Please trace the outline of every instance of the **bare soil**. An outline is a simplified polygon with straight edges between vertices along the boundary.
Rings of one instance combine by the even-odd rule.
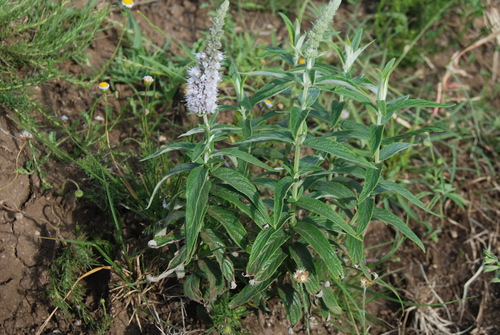
[[[379,300],[370,304],[368,311],[381,321],[379,326],[371,329],[370,334],[394,333],[403,334],[449,334],[461,331],[465,334],[500,335],[500,284],[490,284],[492,274],[480,274],[474,277],[481,265],[483,249],[490,248],[496,255],[500,255],[498,239],[500,216],[500,183],[496,177],[500,172],[498,143],[477,142],[478,146],[494,166],[488,165],[485,159],[470,151],[471,143],[456,143],[458,173],[449,182],[468,203],[463,210],[448,199],[444,205],[444,220],[427,215],[422,217],[434,227],[442,230],[433,241],[421,225],[412,222],[412,228],[418,232],[427,246],[427,253],[423,253],[413,244],[406,242],[390,260],[376,269],[386,281],[399,288],[400,298],[416,304],[403,309],[398,302]],[[55,307],[46,297],[48,269],[64,243],[53,240],[74,238],[76,224],[93,228],[112,225],[110,219],[94,204],[74,197],[72,185],[60,193],[44,189],[38,174],[20,174],[17,170],[32,158],[27,140],[21,138],[8,110],[0,110],[0,195],[0,335],[36,334]],[[161,1],[147,1],[134,7],[132,13],[140,23],[144,34],[160,45],[164,42],[163,37],[137,14],[138,9],[166,34],[191,45],[209,25],[208,9],[201,9],[197,0],[181,1],[165,0]],[[87,278],[88,294],[106,298],[113,318],[109,334],[162,334],[155,326],[151,313],[135,314],[133,306],[147,306],[138,296],[126,296],[117,288],[122,284],[115,275],[104,271]],[[206,333],[195,304],[182,297],[179,284],[170,280],[148,288],[149,299],[161,319],[191,334]],[[81,112],[91,106],[98,92],[80,88],[62,80],[54,80],[33,90],[48,110],[59,116],[65,115],[74,120],[81,118]],[[440,43],[450,43],[449,48],[427,60],[428,64],[408,71],[419,74],[412,82],[417,86],[419,80],[431,81],[437,86],[445,74],[445,67],[455,52],[463,50],[479,37],[485,24],[479,22],[456,42],[452,27]],[[494,39],[468,52],[472,57],[461,63],[462,76],[471,97],[479,96],[486,85],[494,85],[483,74],[483,70],[492,73],[500,70],[492,67],[496,43]],[[289,328],[284,309],[278,300],[271,300],[268,312],[257,312],[247,316],[244,323],[249,334],[289,334]],[[100,68],[112,54],[119,34],[112,28],[101,33],[88,51],[93,66]],[[75,166],[54,161],[46,164],[48,182],[61,191],[65,180],[74,179],[85,185],[86,179]],[[77,320],[66,320],[56,313],[44,328],[42,334],[87,334]],[[382,224],[373,224],[366,239],[371,246],[394,239],[394,231]],[[261,12],[249,12],[245,18],[250,26],[279,25],[279,20]],[[144,236],[140,234],[141,224],[131,217],[127,237],[131,245],[145,245]],[[335,334],[332,328],[322,324],[313,326],[313,334]],[[335,23],[341,30],[342,18],[350,18],[349,6],[343,6]],[[450,85],[444,92],[459,102],[465,96]],[[91,70],[69,63],[63,65],[68,72],[80,73]],[[491,109],[500,107],[500,97],[491,96],[487,102]],[[369,258],[377,259],[383,258],[388,249],[377,248]],[[449,163],[453,152],[449,146],[438,148]],[[134,134],[124,129],[114,135],[116,142]],[[450,120],[450,128],[472,126],[459,121]],[[456,16],[450,14],[445,23],[453,27]],[[432,117],[446,119],[446,112],[440,111]],[[123,95],[112,102],[118,106]],[[303,333],[299,326],[295,333]]]

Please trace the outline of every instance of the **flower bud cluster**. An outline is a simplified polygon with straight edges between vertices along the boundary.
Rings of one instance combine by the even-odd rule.
[[[224,20],[229,8],[229,1],[226,0],[221,6],[213,20],[213,26],[210,30],[210,37],[206,44],[206,52],[195,54],[198,65],[188,70],[188,76],[185,93],[186,97],[186,105],[189,112],[201,116],[210,113],[214,113],[217,108],[218,83],[222,80],[220,70],[222,65],[223,55],[221,51],[221,40],[223,33]]]
[[[219,51],[218,51],[209,56],[205,53],[198,53],[195,55],[199,65],[188,70],[188,78],[186,86],[186,105],[189,112],[200,116],[209,113],[215,113],[217,106],[218,84],[221,79],[221,73],[219,72],[223,58],[223,54]]]
[[[339,6],[340,6],[341,0],[331,0],[320,16],[316,21],[313,26],[312,30],[308,34],[308,38],[306,42],[304,53],[304,57],[308,60],[314,59],[318,57],[318,50],[320,42],[323,40],[323,37],[333,19],[334,16]]]

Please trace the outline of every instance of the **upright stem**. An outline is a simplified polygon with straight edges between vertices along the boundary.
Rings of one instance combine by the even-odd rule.
[[[378,164],[380,161],[380,146],[379,144],[375,151],[374,160],[375,164]],[[376,125],[378,126],[382,124],[382,114],[379,108],[377,111],[377,116]]]
[[[301,150],[305,135],[307,132],[307,123],[305,119],[301,124],[295,136],[294,140],[294,144],[295,148],[294,153],[293,174],[292,177],[295,181],[292,187],[292,199],[298,200],[298,193],[300,181],[299,178],[299,172],[301,156]],[[307,108],[307,99],[309,90],[311,83],[308,70],[305,70],[303,77],[303,87],[301,103],[301,112]],[[292,224],[295,224],[297,220],[296,215],[292,217]],[[291,209],[295,209],[293,205]]]
[[[203,114],[203,119],[204,123],[206,126],[206,140],[204,156],[204,163],[206,164],[210,158],[211,157],[212,149],[212,136],[211,127],[208,118],[207,113]]]

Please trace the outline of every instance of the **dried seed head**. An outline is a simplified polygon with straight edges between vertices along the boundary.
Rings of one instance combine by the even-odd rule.
[[[303,269],[298,269],[294,274],[293,276],[296,282],[297,281],[299,283],[307,283],[309,280],[309,273],[307,270]]]

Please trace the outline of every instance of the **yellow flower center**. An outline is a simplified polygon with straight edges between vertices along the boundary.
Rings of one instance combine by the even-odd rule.
[[[300,58],[298,62],[300,65],[304,65],[306,63],[305,59],[301,58]]]
[[[98,85],[99,89],[103,90],[107,90],[109,87],[109,83],[105,82],[100,82]]]
[[[122,0],[122,3],[125,5],[133,5],[134,3],[134,1],[132,0]]]

